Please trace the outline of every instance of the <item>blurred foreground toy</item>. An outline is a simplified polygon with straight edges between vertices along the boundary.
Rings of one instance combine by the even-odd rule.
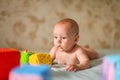
[[[103,60],[102,67],[102,80],[120,80],[120,54],[115,54],[113,55],[106,56]]]
[[[51,80],[51,72],[49,71],[51,71],[49,66],[47,65],[40,65],[34,66],[27,64],[28,65],[23,65],[19,67],[14,68],[10,73],[9,78],[9,80]]]
[[[8,80],[9,71],[13,68],[20,65],[20,51],[16,50],[18,49],[8,48],[0,48],[0,80]]]

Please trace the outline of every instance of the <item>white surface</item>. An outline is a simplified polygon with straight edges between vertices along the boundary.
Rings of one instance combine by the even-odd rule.
[[[79,72],[69,72],[65,71],[65,66],[63,65],[53,65],[51,69],[52,69],[52,80],[102,80],[102,66],[101,65],[103,57],[107,55],[112,54],[120,53],[120,50],[114,50],[116,49],[112,50],[109,50],[103,49],[101,50],[96,50],[98,53],[100,58],[96,59],[91,61],[91,65],[92,67],[88,69],[77,71]]]

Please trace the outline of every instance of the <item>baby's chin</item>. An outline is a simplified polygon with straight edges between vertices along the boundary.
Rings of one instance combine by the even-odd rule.
[[[62,47],[58,47],[58,48],[60,51],[64,51]]]
[[[57,48],[61,51],[66,51],[64,52],[68,51],[60,46],[57,46]]]
[[[62,48],[59,48],[59,52],[60,51],[68,52],[69,51]]]

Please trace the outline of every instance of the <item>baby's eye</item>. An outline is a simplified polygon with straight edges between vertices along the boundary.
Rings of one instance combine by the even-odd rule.
[[[62,37],[62,39],[66,39],[66,37]]]
[[[57,36],[54,36],[55,39],[57,39]]]

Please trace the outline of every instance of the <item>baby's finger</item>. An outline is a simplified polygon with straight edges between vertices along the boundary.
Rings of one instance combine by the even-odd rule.
[[[67,65],[66,68],[67,69],[71,66]]]
[[[70,65],[66,67],[66,71],[72,71],[74,67]]]
[[[65,71],[68,71],[70,66],[68,64],[65,69],[67,70]]]
[[[77,70],[78,69],[74,68],[73,71],[76,72]]]

